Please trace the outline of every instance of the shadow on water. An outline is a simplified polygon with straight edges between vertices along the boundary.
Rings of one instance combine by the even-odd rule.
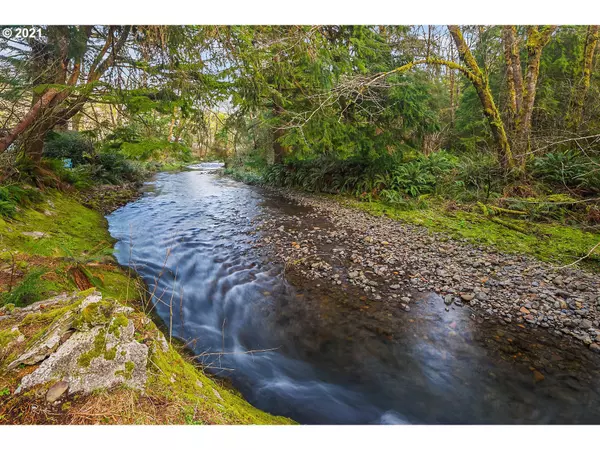
[[[207,173],[201,165],[197,171],[158,175],[154,185],[143,197],[108,216],[119,262],[133,266],[155,292],[159,317],[169,322],[169,303],[174,303],[173,334],[187,342],[203,364],[216,374],[229,378],[248,400],[259,408],[306,423],[600,423],[598,359],[545,333],[478,323],[469,317],[468,308],[452,308],[449,312],[434,294],[420,295],[409,314],[385,302],[372,302],[366,314],[364,294],[351,286],[319,285],[304,280],[293,271],[282,277],[282,268],[259,255],[251,244],[256,238],[254,222],[260,214],[302,217],[306,209],[264,191]]]

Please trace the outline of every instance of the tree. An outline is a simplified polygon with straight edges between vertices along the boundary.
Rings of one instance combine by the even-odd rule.
[[[117,60],[134,28],[130,26],[95,27],[91,26],[61,26],[59,27],[46,27],[45,40],[39,41],[32,38],[24,49],[9,41],[4,44],[5,49],[13,54],[5,60],[12,62],[17,71],[24,69],[28,71],[27,83],[15,86],[15,90],[19,90],[31,98],[31,107],[18,118],[5,136],[0,139],[0,154],[19,138],[23,149],[33,160],[40,160],[44,139],[48,132],[57,126],[63,125],[80,111],[89,99],[92,91],[99,86],[98,81]]]
[[[568,116],[567,117],[567,123],[571,131],[575,132],[579,131],[583,115],[585,99],[590,86],[595,51],[600,35],[600,26],[596,25],[589,25],[587,29],[584,47],[583,56],[581,63],[581,75],[575,84],[573,89]]]
[[[549,43],[551,35],[556,30],[557,26],[548,26],[541,28],[537,26],[529,26],[527,29],[527,38],[526,47],[528,59],[526,71],[524,79],[521,104],[522,105],[518,113],[515,129],[516,129],[516,142],[518,149],[518,157],[521,165],[525,165],[525,157],[530,148],[530,140],[533,110],[536,96],[536,90],[539,74],[540,62],[543,48]]]

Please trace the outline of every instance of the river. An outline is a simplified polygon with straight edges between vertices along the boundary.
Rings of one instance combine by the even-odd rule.
[[[256,221],[262,216],[302,216],[305,208],[293,204],[278,195],[213,174],[214,165],[199,165],[186,172],[158,174],[141,198],[108,215],[111,235],[117,239],[115,250],[119,263],[131,266],[143,277],[153,294],[157,313],[176,337],[184,341],[206,369],[229,380],[255,407],[308,424],[485,423],[502,424],[535,423],[600,423],[600,377],[596,363],[583,354],[543,333],[520,333],[509,328],[493,327],[470,320],[467,308],[449,311],[432,295],[423,295],[411,312],[394,315],[394,339],[368,326],[368,315],[349,309],[332,288],[286,277],[280,264],[265,257],[252,244],[269,230],[256,230]],[[516,345],[517,351],[531,355],[532,366],[514,363],[510,356]],[[541,360],[546,377],[541,381],[532,376]]]

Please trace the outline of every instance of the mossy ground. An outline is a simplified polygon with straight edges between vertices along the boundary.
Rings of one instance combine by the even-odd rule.
[[[6,393],[0,396],[0,423],[48,423],[191,424],[293,424],[286,418],[272,416],[255,408],[221,382],[209,377],[178,349],[169,344],[167,352],[159,345],[151,345],[148,368],[148,381],[144,392],[122,388],[71,397],[59,407],[46,404],[41,394],[48,385],[17,395],[13,394],[21,378],[34,370],[35,366],[24,366],[10,372],[5,369],[7,365],[47,332],[52,323],[80,302],[67,305],[57,305],[18,319],[10,317],[0,322],[0,392]],[[76,267],[105,298],[112,298],[137,310],[128,317],[117,315],[113,322],[119,325],[112,330],[106,322],[107,332],[114,332],[133,319],[136,331],[135,338],[141,342],[155,342],[162,333],[144,311],[144,284],[129,271],[120,267],[112,256],[113,240],[108,233],[106,221],[100,212],[86,208],[71,196],[57,192],[47,192],[36,209],[21,210],[13,220],[0,220],[0,271],[3,275],[0,285],[0,306],[8,304],[23,306],[65,291],[78,291],[77,282],[71,271]],[[105,312],[95,307],[80,319],[104,323]],[[45,235],[37,239],[22,233],[41,232]],[[20,343],[14,339],[20,335],[11,331],[16,325],[23,338]],[[98,341],[98,352],[105,347]],[[125,371],[133,371],[134,367],[126,367]]]
[[[561,265],[571,263],[586,255],[600,240],[600,233],[587,232],[581,229],[556,223],[539,223],[502,217],[502,221],[508,226],[493,221],[481,214],[460,210],[448,210],[441,204],[432,204],[423,209],[402,209],[380,202],[360,202],[346,197],[336,196],[337,200],[346,206],[362,210],[376,216],[384,216],[407,223],[424,226],[433,231],[443,233],[455,239],[463,239],[474,244],[493,247],[503,252],[529,254],[541,260]],[[584,268],[594,271],[600,271],[600,251],[593,253],[579,264]]]

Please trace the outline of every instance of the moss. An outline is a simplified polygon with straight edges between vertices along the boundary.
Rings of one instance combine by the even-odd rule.
[[[135,365],[136,364],[131,361],[127,361],[125,364],[125,368],[124,370],[120,370],[115,372],[115,375],[119,375],[124,377],[124,378],[128,380],[132,378],[133,374],[133,370],[135,369]]]
[[[493,221],[480,215],[463,211],[455,212],[446,212],[441,207],[433,206],[429,209],[421,210],[404,210],[378,202],[360,202],[339,197],[339,201],[348,206],[365,211],[376,216],[385,216],[404,222],[424,226],[433,231],[445,233],[453,238],[464,239],[474,244],[491,246],[508,253],[522,253],[534,256],[541,260],[558,264],[570,263],[587,254],[592,247],[600,241],[600,234],[586,232],[579,229],[558,224],[535,223],[527,222],[525,228],[523,220],[503,218],[502,223]],[[582,264],[594,271],[600,271],[600,255],[593,255]]]
[[[94,342],[94,347],[90,350],[80,356],[78,360],[78,364],[82,367],[89,367],[93,359],[102,356],[104,356],[106,360],[106,354],[107,353],[106,346],[106,331],[100,331],[96,336]],[[115,355],[112,355],[112,359],[114,359]],[[116,349],[115,352],[116,355]]]
[[[53,322],[63,316],[68,311],[73,310],[79,307],[81,303],[81,300],[77,300],[64,306],[57,306],[48,310],[40,312],[31,313],[26,316],[25,317],[22,322],[23,325],[28,325],[34,323],[49,323]]]
[[[74,321],[73,326],[76,329],[80,330],[88,327],[89,326],[94,326],[107,324],[111,321],[113,312],[115,305],[114,301],[107,299],[103,299],[98,302],[92,303],[85,307]]]
[[[16,286],[8,293],[1,294],[0,299],[0,304],[7,304],[11,303],[17,306],[22,307],[43,299],[48,292],[61,290],[62,284],[43,278],[49,271],[42,268],[37,268],[32,271]]]
[[[105,219],[98,213],[83,206],[73,199],[56,191],[46,195],[45,200],[50,201],[52,205],[49,209],[55,209],[58,213],[50,217],[39,211],[32,209],[26,209],[18,216],[16,221],[9,223],[5,221],[0,221],[0,232],[3,236],[4,243],[27,254],[47,256],[76,256],[90,254],[92,249],[94,253],[111,252],[113,241],[108,232]],[[33,231],[44,232],[46,236],[38,239],[23,235],[24,232],[35,232]]]
[[[95,293],[96,289],[92,287],[93,288],[86,289],[88,290],[81,291],[77,293],[77,297],[81,299],[84,299],[91,295]]]
[[[218,423],[259,424],[293,424],[293,421],[285,417],[273,416],[254,407],[233,392],[221,386],[183,358],[176,350],[171,349],[165,353],[158,349],[151,356],[151,367],[157,369],[150,374],[148,388],[172,400],[184,401],[191,407],[198,407],[210,413]],[[213,390],[218,392],[222,399],[216,402]]]
[[[3,330],[1,331],[0,332],[0,349],[5,349],[11,341],[18,337],[20,332],[16,331],[7,330]]]
[[[112,321],[110,326],[108,330],[108,333],[112,333],[115,337],[119,338],[120,336],[120,329],[121,327],[125,327],[129,324],[129,320],[127,318],[124,314],[118,314]]]
[[[109,360],[114,360],[116,356],[116,346],[104,352],[104,359]]]

